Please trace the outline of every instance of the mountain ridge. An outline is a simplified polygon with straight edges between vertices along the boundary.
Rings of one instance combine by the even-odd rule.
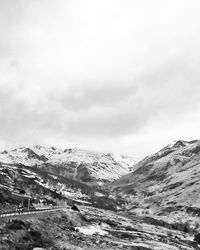
[[[59,197],[60,200],[65,199],[76,202],[112,209],[116,209],[118,202],[114,201],[113,197],[109,195],[109,191],[103,188],[104,184],[117,179],[123,175],[130,172],[131,158],[128,158],[128,164],[126,164],[126,159],[123,158],[122,162],[120,162],[120,157],[117,161],[112,154],[107,154],[79,148],[73,148],[61,149],[54,147],[45,147],[37,145],[33,147],[22,147],[10,150],[5,150],[0,153],[0,200],[9,204],[16,203],[16,197],[18,197],[22,191],[26,194],[30,194],[32,198],[40,197],[40,199],[45,199],[49,202],[56,202],[55,197]]]
[[[135,170],[112,183],[111,188],[116,197],[123,197],[125,201],[125,205],[124,209],[134,214],[141,215],[145,215],[162,217],[168,221],[177,221],[181,220],[181,222],[191,219],[191,223],[195,221],[195,217],[200,213],[200,144],[200,140],[186,141],[182,140],[178,140],[166,146],[153,155],[146,157],[135,165]]]
[[[102,181],[112,181],[116,179],[129,172],[131,168],[136,162],[130,158],[118,158],[118,160],[111,154],[106,154],[80,148],[75,148],[59,149],[55,147],[45,147],[37,145],[33,147],[22,147],[11,150],[5,150],[0,153],[0,162],[4,163],[17,164],[15,163],[22,164],[28,166],[36,166],[41,168],[54,167],[59,171],[58,167],[65,168],[74,173],[74,178],[78,177],[81,181],[97,180]],[[76,176],[76,171],[81,168],[85,172],[89,179],[87,180],[83,176],[81,180],[81,174]]]

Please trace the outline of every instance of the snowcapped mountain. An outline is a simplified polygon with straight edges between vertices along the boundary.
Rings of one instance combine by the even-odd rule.
[[[128,173],[131,166],[131,162],[129,159],[128,161],[124,159],[118,162],[111,154],[105,154],[78,148],[71,148],[63,150],[53,147],[43,147],[38,145],[31,148],[27,148],[23,147],[8,151],[4,150],[4,151],[0,153],[0,162],[4,163],[15,164],[22,164],[26,166],[36,167],[49,172],[71,178],[79,180],[83,182],[92,182],[97,181],[102,182],[113,181],[124,175]]]
[[[108,234],[106,241],[114,239],[114,250],[118,241],[119,250],[125,247],[141,249],[180,249],[196,249],[197,244],[193,240],[192,230],[187,232],[189,226],[199,230],[198,217],[200,212],[199,197],[200,184],[199,179],[200,173],[199,169],[200,159],[200,142],[186,142],[180,141],[166,147],[155,154],[132,166],[133,158],[121,156],[116,158],[109,154],[102,154],[80,149],[73,149],[61,150],[54,148],[46,148],[38,146],[31,148],[22,148],[0,153],[1,157],[0,170],[0,211],[13,211],[22,202],[26,209],[29,205],[38,208],[54,205],[68,205],[77,204],[82,213],[70,212],[70,217],[78,216],[78,223],[83,220],[76,228],[80,231],[73,237],[76,241],[82,232],[105,226],[105,230]],[[132,172],[111,184],[106,181],[102,187],[96,182],[83,182],[73,173],[73,178],[69,177],[70,169],[78,169],[77,165],[89,168],[96,161],[95,168],[105,163],[112,172],[111,163],[118,168],[118,164],[133,168]],[[62,222],[65,217],[59,217],[58,223],[63,222],[62,232],[73,233],[65,227],[69,220]],[[143,216],[135,216],[122,212],[123,208],[131,213],[135,213]],[[57,225],[51,222],[49,226],[55,225],[56,233],[58,229]],[[48,215],[44,228],[50,217]],[[113,213],[121,209],[120,213]],[[126,166],[127,162],[131,164]],[[83,241],[81,236],[81,245]]]
[[[108,192],[103,188],[103,184],[111,182],[130,172],[130,167],[131,163],[119,162],[110,154],[100,153],[79,148],[69,148],[64,150],[53,147],[44,147],[39,145],[30,148],[22,147],[8,151],[6,150],[0,153],[0,200],[2,192],[4,196],[3,200],[7,200],[8,196],[8,205],[11,199],[15,204],[15,198],[11,198],[19,195],[20,190],[23,190],[23,192],[31,194],[32,197],[45,197],[45,199],[55,202],[55,197],[63,197],[69,200],[83,203],[92,204],[95,206],[115,209],[117,206],[116,202],[113,197],[109,197]]]
[[[182,221],[190,219],[194,222],[196,216],[200,214],[200,140],[188,141],[179,140],[172,143],[161,149],[161,150],[154,154],[145,158],[134,166],[135,170],[131,173],[114,182],[112,186],[112,192],[119,196],[123,197],[126,201],[125,208],[131,212],[138,214],[148,214],[151,216],[162,216],[167,220],[182,220]]]

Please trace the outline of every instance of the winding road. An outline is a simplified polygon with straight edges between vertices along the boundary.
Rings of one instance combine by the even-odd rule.
[[[16,211],[9,212],[5,212],[0,214],[0,218],[9,217],[16,216],[20,216],[29,214],[33,214],[45,212],[51,212],[63,209],[63,208],[67,208],[69,207],[59,206],[60,207],[55,206],[57,207],[48,208],[44,208],[40,209],[32,210],[21,212],[20,213]]]

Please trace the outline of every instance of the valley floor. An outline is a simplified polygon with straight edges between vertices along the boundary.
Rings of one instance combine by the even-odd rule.
[[[197,244],[194,241],[194,235],[177,230],[170,229],[164,226],[159,225],[153,220],[143,217],[131,216],[91,207],[82,206],[79,213],[69,209],[59,211],[28,215],[16,216],[8,218],[0,218],[0,250],[32,250],[37,247],[54,250],[112,250],[117,249],[132,250],[175,250],[182,249],[186,250],[199,249]]]

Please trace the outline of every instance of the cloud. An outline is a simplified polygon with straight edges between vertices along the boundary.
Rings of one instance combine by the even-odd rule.
[[[73,143],[84,143],[93,147],[95,140],[96,148],[101,147],[107,140],[107,148],[113,146],[109,151],[115,150],[116,146],[108,140],[116,141],[125,145],[124,138],[132,138],[133,142],[127,144],[130,148],[134,146],[134,140],[139,142],[139,136],[145,144],[145,139],[141,135],[147,133],[148,138],[157,137],[158,128],[170,137],[174,124],[185,127],[186,132],[188,125],[186,121],[195,115],[200,108],[199,65],[200,52],[199,47],[200,38],[199,1],[173,1],[163,2],[156,0],[150,2],[145,0],[140,1],[122,0],[90,1],[59,1],[43,0],[30,1],[14,0],[9,1],[2,0],[0,4],[0,25],[2,36],[0,44],[0,135],[3,144],[49,143],[58,144],[66,139]],[[163,144],[167,138],[163,134]],[[152,135],[148,137],[148,130]]]
[[[121,82],[116,82],[112,83],[112,79],[107,83],[108,79],[102,80],[98,79],[89,83],[73,85],[65,89],[63,88],[54,90],[48,97],[49,98],[56,102],[60,102],[62,106],[68,110],[75,110],[73,111],[85,110],[96,107],[103,107],[101,108],[109,107],[127,100],[131,96],[136,94],[137,90],[137,86],[131,83],[127,84],[123,84],[123,86]]]

